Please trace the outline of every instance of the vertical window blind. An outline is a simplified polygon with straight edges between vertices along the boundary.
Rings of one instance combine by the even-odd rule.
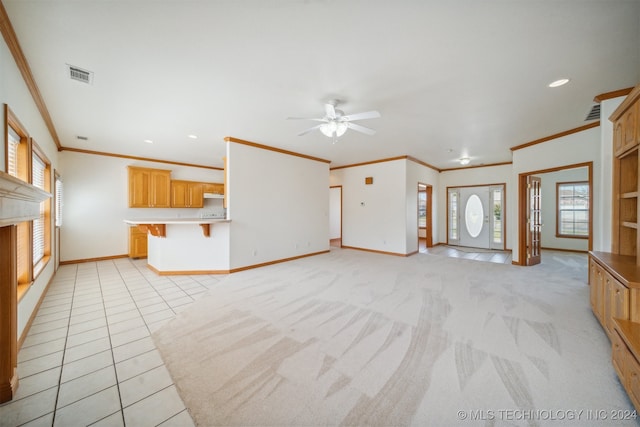
[[[40,203],[40,214],[39,218],[33,221],[33,265],[37,264],[44,256],[45,248],[45,219],[46,209],[45,202]],[[46,165],[35,152],[32,156],[32,184],[37,187],[45,190],[45,181]]]
[[[7,155],[8,163],[8,168],[7,173],[14,177],[18,177],[18,146],[20,142],[20,138],[18,134],[9,126],[8,145],[8,151]]]
[[[62,226],[62,217],[63,195],[63,183],[60,177],[56,177],[55,182],[55,195],[56,199],[55,204],[56,202],[55,209],[55,226],[58,227]]]

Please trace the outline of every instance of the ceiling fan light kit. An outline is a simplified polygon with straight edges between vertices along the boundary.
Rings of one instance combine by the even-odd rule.
[[[321,118],[308,118],[290,117],[287,119],[293,119],[310,120],[322,122],[321,124],[312,127],[300,133],[299,137],[318,129],[324,135],[333,139],[334,144],[339,136],[344,135],[348,128],[364,134],[371,135],[375,135],[375,130],[353,123],[353,121],[377,118],[382,117],[378,111],[371,111],[360,113],[345,115],[343,111],[335,108],[338,103],[337,99],[325,104],[325,116]]]

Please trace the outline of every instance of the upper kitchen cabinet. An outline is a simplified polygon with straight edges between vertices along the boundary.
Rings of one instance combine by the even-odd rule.
[[[171,207],[171,170],[157,169],[130,166],[128,167],[129,177],[129,207],[138,208],[167,208]]]
[[[203,191],[204,193],[208,193],[220,195],[224,195],[224,184],[222,183],[203,183]]]
[[[181,180],[173,180],[171,183],[171,207],[176,208],[200,208],[204,206],[203,196],[205,184],[200,182],[187,181]]]

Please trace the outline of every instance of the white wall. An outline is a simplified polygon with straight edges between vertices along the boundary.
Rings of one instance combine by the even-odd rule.
[[[594,231],[594,250],[607,252],[611,250],[612,218],[612,173],[613,151],[613,123],[608,119],[614,110],[619,106],[626,97],[618,97],[601,102],[600,118],[601,158],[601,163],[603,170],[600,176],[600,195],[602,202],[599,206],[598,210],[594,211],[594,219],[597,218],[601,225],[599,229]]]
[[[0,104],[7,104],[29,134],[43,151],[51,162],[51,170],[58,169],[58,155],[57,148],[30,94],[15,62],[3,38],[0,38]],[[38,302],[46,286],[53,276],[55,267],[54,256],[52,256],[48,264],[41,272],[27,292],[18,304],[18,337],[23,333],[24,329]],[[6,135],[2,130],[0,140],[0,170],[5,171],[5,155]],[[5,129],[4,107],[0,119],[1,129]],[[51,230],[54,230],[52,217]],[[51,237],[53,243],[53,233]]]
[[[594,212],[601,212],[603,202],[610,206],[611,195],[601,191],[602,173],[611,174],[610,164],[606,165],[606,171],[602,169],[600,140],[601,134],[600,129],[597,127],[576,133],[514,151],[513,156],[512,186],[507,191],[509,199],[508,203],[510,224],[508,228],[509,239],[512,243],[512,260],[518,261],[520,256],[517,243],[518,223],[517,218],[518,212],[517,199],[518,195],[517,186],[519,174],[544,170],[587,162],[593,162],[593,206]],[[597,215],[594,215],[594,249],[600,247],[601,243],[599,239],[603,232],[604,225]]]
[[[407,160],[403,159],[396,160],[338,169],[331,171],[331,185],[342,185],[343,191],[343,228],[342,245],[356,248],[401,254],[407,254],[407,187],[406,183],[407,167]],[[373,177],[373,184],[369,185],[365,184],[365,177]]]
[[[431,185],[433,189],[433,222],[432,226],[434,243],[438,241],[437,213],[438,209],[438,172],[432,169],[407,159],[399,159],[389,161],[331,170],[331,185],[342,185],[343,197],[342,205],[343,225],[342,245],[357,248],[405,255],[418,251],[418,218],[417,205],[418,183]],[[367,185],[364,180],[368,177],[373,178],[373,184]]]
[[[432,222],[431,226],[433,243],[435,244],[439,242],[439,223],[437,214],[443,205],[439,204],[439,173],[433,169],[412,161],[407,160],[406,191],[406,215],[407,219],[406,238],[406,248],[405,253],[412,253],[418,251],[418,183],[420,183],[432,186]]]
[[[235,269],[329,250],[329,165],[326,163],[233,142],[227,142],[227,172],[228,215],[231,220],[230,237],[230,268]]]
[[[61,261],[70,261],[124,255],[128,253],[128,226],[122,220],[149,217],[198,217],[204,209],[185,209],[128,208],[128,165],[172,170],[172,179],[179,179],[209,182],[223,182],[223,171],[120,158],[64,151],[60,155],[60,172],[64,187],[63,223],[61,229]]]
[[[567,250],[588,251],[588,239],[566,238],[556,237],[557,205],[557,188],[556,186],[558,182],[567,182],[588,181],[588,168],[582,167],[535,175],[541,178],[541,189],[542,199],[541,210],[543,226],[541,236],[541,244],[543,248],[563,249]]]
[[[446,219],[447,211],[446,201],[447,195],[447,188],[451,187],[472,186],[481,186],[493,184],[505,184],[505,214],[507,235],[505,240],[507,249],[511,249],[511,244],[509,230],[510,224],[517,219],[513,215],[513,210],[512,203],[517,203],[517,200],[513,201],[510,191],[514,185],[512,182],[512,164],[491,166],[477,168],[459,169],[444,172],[440,173],[438,203],[439,208],[437,212],[438,218],[440,243],[446,243],[447,235],[447,223]]]

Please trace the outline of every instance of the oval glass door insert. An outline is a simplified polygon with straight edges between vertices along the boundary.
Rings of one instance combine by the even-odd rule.
[[[472,194],[467,201],[465,209],[465,223],[468,233],[472,238],[476,238],[481,233],[483,226],[483,221],[484,215],[482,203],[478,195]]]

